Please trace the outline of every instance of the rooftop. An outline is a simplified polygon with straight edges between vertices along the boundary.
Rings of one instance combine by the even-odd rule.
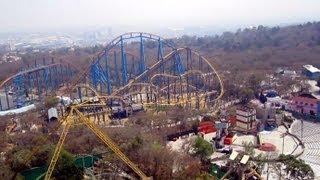
[[[313,99],[317,99],[317,98],[310,94],[300,94],[299,97],[304,97]]]
[[[242,106],[236,109],[237,110],[248,112],[251,112],[255,110],[254,108],[247,106]]]
[[[320,70],[312,65],[304,65],[303,67],[312,73],[320,72]]]

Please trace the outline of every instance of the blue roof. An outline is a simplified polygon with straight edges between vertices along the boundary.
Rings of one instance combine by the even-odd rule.
[[[270,97],[268,98],[272,97],[276,97],[280,95],[276,92],[278,91],[273,90],[269,90],[267,91],[266,92],[266,97]]]

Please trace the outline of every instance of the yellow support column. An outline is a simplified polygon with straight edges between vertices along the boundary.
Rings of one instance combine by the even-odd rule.
[[[146,179],[150,179],[127,157],[125,155],[111,139],[106,135],[98,128],[91,123],[88,118],[85,117],[78,109],[74,109],[75,111],[83,122],[104,142],[107,146],[108,147],[124,162],[140,177],[144,180]]]
[[[47,180],[49,180],[51,176],[55,166],[58,159],[64,142],[69,129],[71,125],[70,120],[72,114],[72,110],[70,114],[68,117],[67,117],[65,126],[63,130],[57,145],[55,149],[54,153],[49,166],[45,177],[44,179]]]

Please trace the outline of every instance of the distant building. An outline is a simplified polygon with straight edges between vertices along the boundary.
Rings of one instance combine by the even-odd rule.
[[[316,115],[320,115],[320,100],[310,94],[301,94],[301,95],[294,97],[291,105],[292,110],[303,114]]]
[[[298,77],[297,72],[293,70],[284,70],[283,72],[283,76],[289,77],[293,78]]]
[[[257,107],[256,110],[256,116],[259,122],[258,123],[257,128],[259,131],[266,130],[272,130],[282,124],[283,120],[283,114],[277,112],[277,108],[274,103],[268,102],[263,106]]]
[[[310,79],[316,80],[316,79],[320,77],[320,70],[317,68],[311,65],[304,65],[303,68],[304,66],[303,74],[304,74]]]
[[[294,78],[299,76],[296,71],[292,70],[290,70],[286,67],[287,68],[282,68],[280,67],[276,69],[275,74],[278,75],[282,75],[288,77]]]
[[[282,68],[277,68],[275,72],[277,74],[283,75],[284,73],[284,69]]]
[[[242,130],[247,132],[251,131],[251,132],[256,130],[256,111],[254,108],[248,107],[245,106],[245,107],[238,108],[236,111],[236,127],[237,127]]]
[[[271,103],[267,102],[269,103],[267,103],[263,106],[257,107],[256,110],[256,117],[257,119],[261,119],[266,120],[266,119],[275,118],[276,110],[275,106],[272,106]]]

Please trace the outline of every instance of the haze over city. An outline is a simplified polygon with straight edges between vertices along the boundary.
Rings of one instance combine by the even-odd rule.
[[[164,0],[160,1],[150,0],[121,0],[117,1],[103,0],[58,0],[54,1],[32,0],[11,0],[9,1],[1,0],[0,5],[0,32],[21,31],[41,31],[84,28],[93,27],[131,26],[135,30],[144,27],[161,27],[182,28],[185,26],[207,26],[230,27],[242,27],[260,25],[271,25],[292,24],[310,21],[315,21],[320,19],[320,2],[316,0],[271,0],[267,1],[255,0],[199,0],[195,1],[177,0]]]

